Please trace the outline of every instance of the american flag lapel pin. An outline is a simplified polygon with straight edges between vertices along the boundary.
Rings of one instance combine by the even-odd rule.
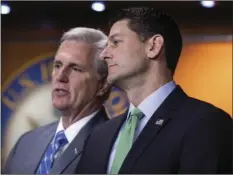
[[[159,119],[154,123],[157,125],[162,125],[164,121],[163,119]]]

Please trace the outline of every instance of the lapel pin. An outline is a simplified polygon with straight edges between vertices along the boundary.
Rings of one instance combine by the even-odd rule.
[[[159,119],[154,123],[157,125],[162,125],[164,120],[163,119]]]
[[[76,147],[74,150],[76,155],[78,152]]]

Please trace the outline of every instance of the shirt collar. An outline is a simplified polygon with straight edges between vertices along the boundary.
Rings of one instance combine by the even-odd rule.
[[[138,107],[143,113],[145,115],[143,119],[146,118],[149,120],[149,118],[151,118],[154,113],[167,97],[171,92],[175,89],[176,85],[174,81],[170,81],[158,89],[153,92],[141,102],[138,106]],[[130,105],[127,119],[129,116],[130,111],[132,111],[135,107],[131,102]]]
[[[73,142],[72,141],[79,132],[93,117],[98,113],[100,109],[96,111],[85,117],[84,117],[71,125],[67,128],[64,130],[64,129],[62,121],[62,117],[60,118],[58,126],[56,131],[56,135],[59,131],[63,130],[65,131],[64,132],[66,137],[69,143]]]

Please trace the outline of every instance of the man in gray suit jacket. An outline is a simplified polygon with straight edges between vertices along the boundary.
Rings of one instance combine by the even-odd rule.
[[[107,73],[107,67],[106,63],[98,58],[100,53],[106,45],[107,40],[107,36],[101,31],[89,28],[80,27],[71,29],[62,36],[60,45],[55,57],[52,78],[52,100],[54,107],[60,111],[62,115],[59,121],[36,129],[28,132],[21,136],[12,150],[4,167],[3,173],[10,174],[10,173],[19,174],[49,174],[47,173],[59,174],[64,173],[69,174],[73,173],[78,163],[82,153],[85,142],[93,129],[98,125],[105,122],[108,118],[103,105],[104,101],[108,98],[110,88],[106,81]]]

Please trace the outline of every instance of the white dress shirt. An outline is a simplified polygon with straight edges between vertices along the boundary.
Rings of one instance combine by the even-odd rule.
[[[56,134],[60,131],[64,130],[65,135],[68,141],[68,142],[65,146],[60,149],[59,150],[56,154],[55,157],[56,158],[62,154],[73,140],[77,135],[82,128],[100,111],[98,110],[96,111],[85,117],[84,117],[76,122],[69,126],[68,128],[64,129],[62,119],[61,117],[60,120],[54,137],[55,139]]]
[[[166,83],[166,84],[155,91],[143,100],[138,106],[138,107],[143,113],[145,115],[141,120],[138,126],[135,131],[134,141],[135,141],[149,120],[155,112],[167,97],[171,92],[175,89],[176,85],[174,81],[170,81],[172,82]],[[119,139],[119,135],[120,133],[119,131],[117,138],[114,143],[110,155],[108,165],[107,173],[110,174],[111,167],[113,162],[116,151],[116,147]],[[136,107],[131,103],[128,111],[127,118],[128,119],[130,111],[131,111]],[[120,131],[121,131],[125,124],[125,121],[124,123],[121,127]]]

